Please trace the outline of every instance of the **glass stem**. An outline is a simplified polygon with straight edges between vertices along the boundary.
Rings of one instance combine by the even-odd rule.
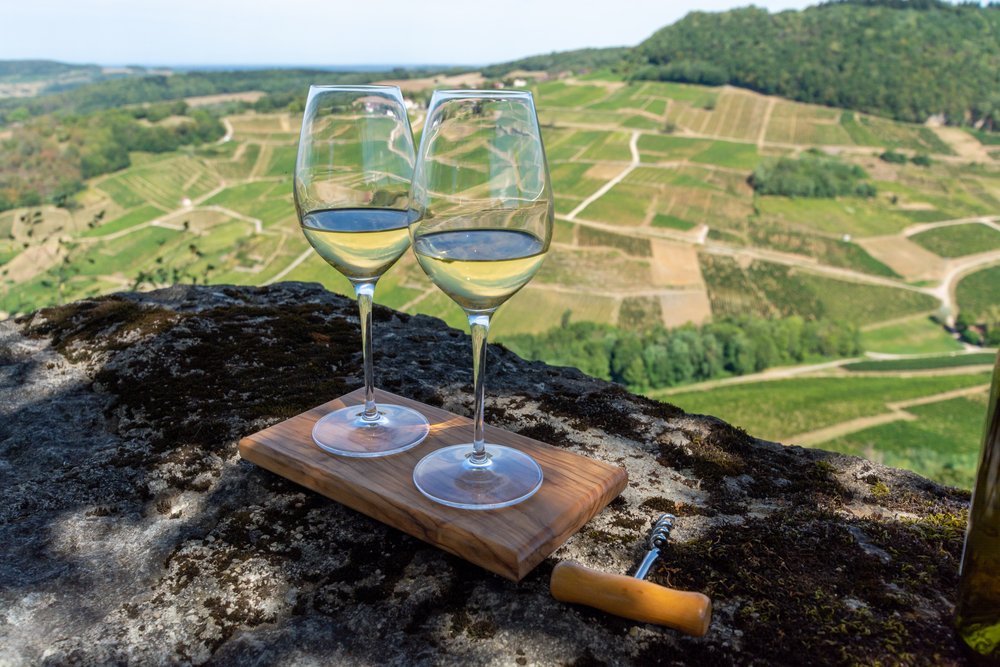
[[[354,284],[358,305],[361,325],[365,391],[365,401],[364,410],[361,416],[364,421],[378,421],[379,417],[374,398],[373,362],[371,345],[372,333],[372,306],[375,287],[374,281]]]
[[[488,460],[485,449],[484,426],[485,370],[487,351],[487,340],[490,323],[490,315],[476,314],[469,314],[468,318],[472,340],[473,353],[474,407],[474,424],[473,453],[469,460],[473,464],[485,464]]]

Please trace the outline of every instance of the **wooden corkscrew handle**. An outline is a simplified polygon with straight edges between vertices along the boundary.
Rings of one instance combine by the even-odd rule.
[[[663,625],[696,637],[703,636],[707,631],[711,620],[712,604],[708,597],[700,593],[675,590],[633,577],[600,572],[586,567],[574,561],[563,561],[556,565],[552,573],[550,587],[552,594],[557,600],[593,607],[612,614],[642,622]]]

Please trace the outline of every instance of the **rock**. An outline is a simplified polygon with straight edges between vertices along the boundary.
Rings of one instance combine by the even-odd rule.
[[[404,665],[479,664],[954,664],[960,661],[949,623],[969,494],[860,459],[761,441],[712,417],[691,415],[572,370],[522,360],[498,345],[490,348],[487,408],[490,423],[626,468],[631,482],[622,495],[519,584],[506,581],[240,460],[237,439],[346,392],[361,384],[359,327],[353,303],[311,284],[285,283],[266,288],[183,287],[83,301],[0,324],[0,664],[375,664]],[[651,521],[667,510],[679,516],[670,546],[649,576],[653,582],[709,593],[716,605],[710,634],[699,640],[557,602],[547,592],[553,563],[568,557],[613,573],[634,568]],[[376,381],[389,390],[461,413],[471,412],[469,337],[434,319],[376,308]]]

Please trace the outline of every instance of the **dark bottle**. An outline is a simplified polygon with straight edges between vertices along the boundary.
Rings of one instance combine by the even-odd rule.
[[[986,423],[976,483],[974,490],[960,571],[959,593],[956,608],[956,629],[974,663],[1000,665],[1000,355],[998,355],[988,405]]]

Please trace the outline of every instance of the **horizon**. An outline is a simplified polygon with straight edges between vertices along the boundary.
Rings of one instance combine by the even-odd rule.
[[[190,0],[153,0],[138,7],[124,0],[105,0],[87,8],[64,0],[42,0],[5,9],[10,33],[0,46],[0,60],[51,60],[74,64],[99,64],[106,67],[127,66],[194,68],[231,67],[263,62],[274,68],[302,67],[302,63],[336,62],[338,67],[412,63],[450,63],[473,67],[559,51],[634,45],[693,11],[722,11],[751,4],[743,0],[713,0],[664,5],[653,0],[634,0],[618,5],[610,16],[600,6],[581,8],[562,2],[534,3],[527,0],[515,0],[508,13],[499,15],[490,7],[466,7],[457,0],[434,0],[418,8],[402,0],[390,0],[377,6],[343,4],[335,7],[317,0],[289,0],[280,7],[250,8],[231,0],[206,5]],[[804,0],[766,0],[752,4],[772,12],[803,8],[817,3]],[[308,16],[308,25],[327,25],[329,37],[316,39],[316,31],[303,28],[302,16]],[[197,54],[185,58],[192,44],[198,45]],[[63,19],[53,23],[53,14]]]

